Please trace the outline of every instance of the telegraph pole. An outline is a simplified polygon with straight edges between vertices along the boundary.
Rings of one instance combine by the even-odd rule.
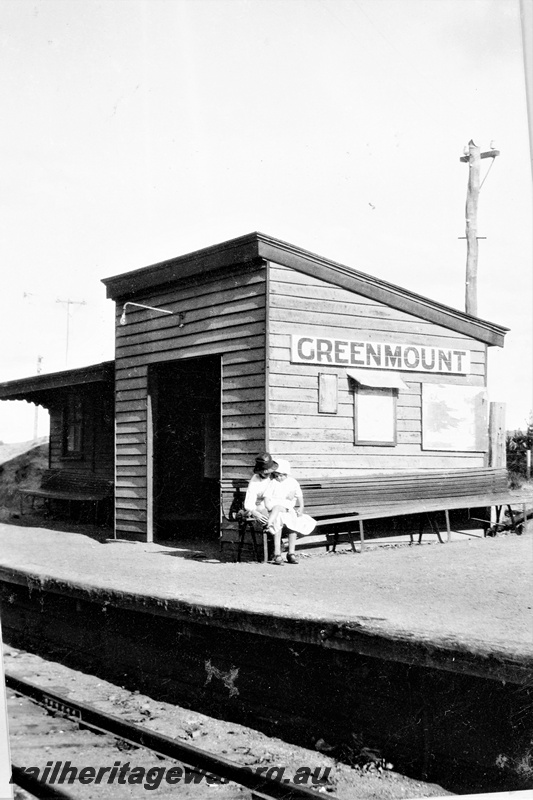
[[[480,148],[471,139],[468,145],[468,155],[461,156],[460,161],[469,164],[469,174],[465,212],[466,222],[467,255],[466,270],[465,299],[465,311],[472,316],[477,316],[477,275],[478,253],[478,239],[483,237],[477,237],[477,213],[479,193],[481,188],[480,183],[480,160],[484,158],[494,158],[499,155],[499,150],[492,150],[482,153]]]
[[[87,301],[74,301],[69,298],[66,300],[57,299],[56,303],[66,304],[67,317],[66,338],[65,363],[65,367],[67,367],[68,363],[69,337],[70,310],[70,305],[85,305]]]

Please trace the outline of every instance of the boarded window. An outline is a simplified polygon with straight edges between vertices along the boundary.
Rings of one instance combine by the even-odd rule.
[[[330,373],[319,373],[318,379],[319,381],[319,398],[318,409],[319,413],[337,414],[338,408],[338,378],[336,374]]]
[[[397,441],[397,400],[399,390],[408,388],[397,373],[386,371],[355,369],[349,369],[346,374],[355,384],[354,418],[355,422],[355,444],[390,446],[395,446]]]
[[[386,388],[372,388],[358,385],[355,394],[355,443],[360,444],[394,446],[396,442],[396,410],[397,390]]]

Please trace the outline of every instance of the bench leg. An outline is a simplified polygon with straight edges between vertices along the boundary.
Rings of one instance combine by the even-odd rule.
[[[244,541],[246,530],[246,522],[239,526],[239,537],[237,551],[237,562],[239,563],[241,560],[242,549]]]
[[[449,509],[444,509],[446,523],[447,537],[447,543],[451,543],[451,531],[449,513]]]
[[[430,525],[433,531],[437,536],[439,543],[444,543],[440,531],[438,524],[437,517],[437,512],[433,512],[427,515],[430,523]]]
[[[355,553],[357,553],[353,536],[353,533],[351,529],[349,529],[348,532],[348,534],[352,550]]]
[[[422,541],[423,534],[425,521],[425,517],[423,513],[419,517],[418,545],[420,545]],[[410,529],[410,547],[413,543],[413,535]]]
[[[252,540],[255,557],[259,563],[260,559],[257,540],[255,529],[253,525],[250,525],[250,532]]]

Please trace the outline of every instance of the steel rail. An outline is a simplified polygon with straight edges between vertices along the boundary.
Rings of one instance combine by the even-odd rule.
[[[73,795],[53,785],[48,784],[39,780],[32,775],[26,773],[24,769],[17,765],[12,764],[12,783],[19,787],[32,796],[41,800],[73,800]]]
[[[192,745],[146,729],[112,715],[102,713],[95,708],[42,688],[31,682],[14,676],[5,672],[5,685],[14,691],[35,701],[48,709],[56,710],[78,723],[103,733],[110,734],[118,738],[184,764],[194,770],[202,770],[214,776],[229,780],[251,790],[258,796],[267,800],[315,800],[324,798],[323,794],[307,787],[291,784],[288,779],[278,780],[254,772],[251,768],[242,766],[218,755],[207,752]]]

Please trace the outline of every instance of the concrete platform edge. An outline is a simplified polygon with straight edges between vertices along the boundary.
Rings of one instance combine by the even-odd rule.
[[[196,603],[177,598],[169,598],[119,591],[79,582],[68,581],[29,571],[0,565],[0,582],[27,587],[30,594],[34,591],[48,592],[103,605],[111,605],[121,609],[157,615],[197,624],[213,626],[275,638],[357,653],[362,655],[488,679],[522,685],[533,685],[533,659],[531,653],[510,652],[489,644],[467,646],[454,640],[434,640],[408,630],[380,630],[364,617],[357,620],[345,620],[312,617],[304,618],[279,614],[275,616],[257,611]]]

